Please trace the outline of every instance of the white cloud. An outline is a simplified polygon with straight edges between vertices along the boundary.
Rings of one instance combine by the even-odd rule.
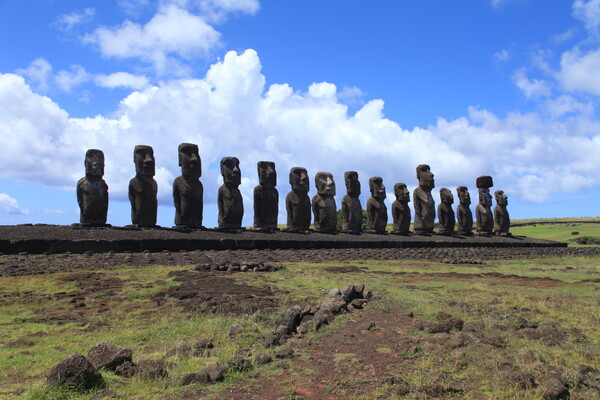
[[[495,59],[500,62],[507,62],[510,58],[510,54],[508,50],[504,49],[495,53],[494,56]]]
[[[129,88],[138,90],[147,87],[149,84],[148,80],[145,76],[135,75],[125,72],[118,72],[108,75],[98,75],[94,78],[97,85],[102,87],[111,88]]]
[[[29,214],[29,210],[23,209],[19,206],[18,201],[7,194],[3,193],[0,193],[0,213],[5,215],[10,214],[14,215]]]
[[[568,95],[562,95],[553,99],[549,99],[546,103],[546,107],[548,111],[553,118],[559,118],[567,114],[577,114],[592,115],[594,111],[594,106],[590,103],[583,103]]]
[[[550,87],[546,81],[537,79],[529,79],[526,75],[524,68],[519,68],[513,74],[512,78],[516,86],[523,91],[524,95],[528,98],[533,98],[545,96],[549,96],[551,93]]]
[[[93,76],[85,70],[85,68],[79,65],[72,65],[70,71],[62,70],[57,73],[55,77],[55,82],[58,88],[66,92],[71,92],[76,87],[91,80]]]
[[[593,50],[587,53],[583,53],[578,47],[563,53],[560,62],[560,69],[556,77],[565,90],[600,95],[600,49]]]
[[[16,73],[27,78],[30,83],[38,90],[42,92],[46,92],[49,88],[50,85],[49,82],[52,77],[52,66],[46,59],[42,58],[37,58],[26,68],[17,70]]]
[[[572,7],[574,16],[579,19],[583,22],[586,29],[590,34],[594,35],[598,35],[598,29],[600,25],[600,0],[575,0]]]
[[[117,0],[117,3],[120,8],[124,10],[127,14],[135,16],[150,4],[150,0]]]
[[[172,73],[174,71],[181,73],[182,67],[178,61],[179,57],[189,60],[206,54],[220,43],[220,34],[202,18],[172,4],[161,7],[159,11],[150,21],[143,25],[137,24],[126,20],[121,26],[114,28],[102,27],[85,36],[84,41],[98,45],[101,52],[105,57],[126,58],[137,58],[152,64],[158,74]]]
[[[197,0],[203,15],[211,21],[220,22],[227,16],[227,14],[236,12],[248,14],[255,14],[260,8],[260,4],[258,0]]]
[[[555,44],[561,44],[570,40],[579,32],[579,28],[573,27],[565,31],[556,35],[552,36],[550,40]]]
[[[214,204],[219,181],[218,162],[222,156],[239,156],[244,178],[241,189],[251,211],[252,188],[257,184],[256,161],[272,160],[277,163],[281,200],[288,191],[287,174],[291,166],[305,166],[312,177],[317,171],[330,170],[341,185],[344,170],[357,170],[364,183],[371,176],[382,176],[388,188],[401,181],[414,186],[416,164],[427,163],[431,165],[438,187],[473,186],[476,176],[487,174],[494,176],[496,187],[524,200],[545,201],[552,192],[570,193],[582,189],[600,189],[600,157],[600,123],[574,102],[555,105],[557,116],[568,109],[572,116],[564,121],[543,118],[537,114],[512,113],[502,118],[484,109],[470,108],[466,116],[452,120],[439,119],[435,125],[407,130],[385,117],[383,100],[370,100],[354,114],[349,114],[347,106],[340,102],[337,87],[328,82],[314,83],[305,91],[298,91],[286,84],[266,85],[258,55],[251,49],[241,54],[228,52],[222,62],[214,64],[203,79],[175,79],[134,92],[122,100],[118,109],[111,117],[99,115],[93,118],[71,118],[51,100],[32,91],[22,77],[12,74],[0,74],[0,137],[4,138],[0,163],[0,178],[25,180],[72,189],[83,174],[83,158],[87,148],[102,148],[106,157],[106,180],[109,185],[112,200],[126,200],[127,185],[134,172],[132,154],[135,144],[148,144],[155,148],[160,204],[171,204],[171,181],[180,174],[177,159],[177,144],[190,141],[199,145],[204,167],[205,203]]]
[[[82,12],[75,12],[59,16],[55,22],[56,26],[63,31],[69,31],[76,25],[80,24],[84,22],[91,21],[95,14],[95,8],[87,8]]]

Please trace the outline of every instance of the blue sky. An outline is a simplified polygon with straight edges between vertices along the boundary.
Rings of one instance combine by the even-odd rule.
[[[83,157],[87,148],[101,148],[106,154],[106,176],[111,198],[108,222],[118,226],[130,223],[126,184],[134,175],[132,152],[137,143],[155,147],[159,188],[159,225],[172,226],[171,183],[179,174],[176,146],[182,142],[198,143],[204,164],[205,226],[216,226],[216,192],[220,183],[218,163],[222,156],[240,157],[247,224],[251,224],[251,192],[257,182],[256,161],[275,160],[279,174],[279,190],[282,200],[289,189],[287,174],[291,166],[305,166],[311,176],[324,169],[332,172],[338,183],[338,205],[343,194],[343,171],[357,170],[363,185],[363,206],[368,196],[368,177],[381,175],[393,201],[393,183],[406,182],[411,190],[416,186],[415,166],[430,163],[438,188],[467,185],[476,199],[475,177],[490,174],[509,197],[509,210],[513,218],[582,216],[599,216],[595,206],[600,199],[600,124],[596,107],[600,96],[600,0],[435,0],[408,1],[308,0],[120,0],[92,1],[70,0],[0,1],[0,138],[0,223],[70,223],[79,221],[74,186],[83,173]],[[284,205],[280,205],[280,221],[285,221]]]

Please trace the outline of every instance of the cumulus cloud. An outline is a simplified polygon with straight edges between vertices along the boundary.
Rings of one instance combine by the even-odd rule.
[[[510,54],[508,50],[504,49],[499,51],[494,54],[494,57],[496,61],[504,63],[510,60]]]
[[[127,88],[139,90],[144,88],[148,86],[149,82],[145,76],[135,75],[125,72],[118,72],[108,75],[102,75],[104,74],[97,75],[94,79],[97,85],[101,87],[112,88]]]
[[[28,214],[29,210],[21,208],[18,203],[18,201],[7,194],[3,193],[0,193],[0,214],[9,215],[15,215]]]
[[[46,92],[50,86],[50,80],[53,79],[52,66],[46,59],[42,58],[36,58],[26,69],[18,69],[16,73],[27,78],[32,85],[38,90],[42,92]]]
[[[527,76],[524,68],[518,68],[514,73],[512,78],[516,86],[521,89],[524,94],[527,98],[534,98],[538,97],[549,96],[551,93],[550,87],[546,81],[537,79],[529,79]]]
[[[561,55],[560,68],[556,78],[565,90],[600,95],[600,49],[593,50],[586,53],[576,46],[575,48],[565,52]]]
[[[195,57],[203,56],[220,43],[220,34],[201,17],[193,14],[173,4],[169,4],[161,7],[159,11],[150,21],[143,25],[128,21],[117,27],[112,28],[102,27],[85,36],[84,42],[96,44],[103,55],[107,57],[122,58],[138,58],[151,64],[159,75],[175,72],[181,74],[188,71],[179,62],[180,58],[189,60]]]
[[[60,30],[65,31],[69,31],[76,25],[89,21],[94,17],[95,13],[95,8],[86,8],[81,12],[77,12],[77,11],[59,16],[55,22],[55,24]]]
[[[23,180],[72,189],[83,174],[83,158],[87,148],[102,148],[106,157],[106,178],[113,200],[127,200],[127,183],[134,174],[132,155],[135,144],[148,144],[155,148],[160,204],[172,204],[171,183],[180,173],[177,160],[177,144],[184,142],[198,143],[203,161],[206,205],[214,204],[220,179],[218,164],[222,156],[236,156],[240,159],[243,177],[241,189],[247,209],[251,210],[252,189],[257,184],[256,161],[275,160],[279,174],[279,188],[282,200],[289,189],[286,175],[292,166],[306,167],[312,178],[317,171],[331,171],[339,185],[343,185],[343,172],[357,170],[364,183],[372,176],[382,176],[389,189],[397,182],[416,183],[415,166],[422,163],[430,163],[438,187],[473,186],[476,176],[487,174],[493,175],[497,187],[514,196],[530,201],[545,201],[554,192],[570,193],[585,188],[600,188],[600,158],[600,124],[578,105],[566,99],[555,106],[557,116],[569,112],[573,116],[565,120],[545,119],[537,114],[513,113],[500,117],[484,109],[471,107],[465,116],[453,120],[439,119],[435,125],[408,130],[385,117],[383,100],[370,100],[355,113],[349,113],[348,106],[340,101],[338,87],[328,82],[313,83],[304,92],[285,84],[266,86],[257,52],[248,50],[241,54],[230,52],[219,62],[213,65],[203,79],[174,79],[130,93],[110,117],[99,115],[93,118],[72,118],[50,99],[34,92],[21,77],[13,74],[0,74],[0,136],[4,138],[0,163],[0,177]]]
[[[64,70],[59,71],[56,75],[54,79],[56,84],[58,88],[66,92],[70,92],[76,87],[91,80],[92,75],[85,70],[85,68],[79,65],[72,65],[70,71]]]
[[[247,14],[254,14],[260,9],[260,4],[258,0],[197,0],[203,15],[210,21],[219,22],[223,20],[228,14],[237,12]]]
[[[575,0],[572,6],[574,16],[579,19],[583,22],[586,29],[590,34],[597,35],[600,24],[600,0]]]

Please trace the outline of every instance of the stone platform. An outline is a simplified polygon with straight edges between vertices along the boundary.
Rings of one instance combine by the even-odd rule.
[[[172,229],[167,228],[135,229],[114,227],[106,228],[77,228],[69,226],[49,225],[20,225],[16,226],[0,226],[0,254],[41,254],[70,253],[144,252],[214,250],[323,249],[337,249],[360,248],[370,249],[385,248],[469,248],[567,247],[566,243],[516,236],[505,237],[495,236],[487,237],[443,236],[439,235],[425,236],[406,236],[370,234],[352,235],[340,233],[336,235],[317,233],[302,234],[282,232],[266,233],[247,231],[236,233],[228,233],[209,230],[203,231]]]

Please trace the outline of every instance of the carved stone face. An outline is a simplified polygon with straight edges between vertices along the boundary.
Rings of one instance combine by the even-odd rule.
[[[143,145],[139,145],[134,147],[134,161],[137,175],[147,176],[151,177],[155,175],[155,161],[154,157],[153,148],[149,146]]]
[[[301,167],[293,167],[290,171],[289,178],[289,182],[293,190],[306,193],[309,191],[309,181],[308,174],[306,169]]]
[[[179,166],[181,167],[182,175],[186,177],[197,179],[201,177],[202,171],[201,164],[201,160],[199,155],[198,146],[194,144],[183,143],[180,144],[178,149],[179,155]]]
[[[241,183],[241,172],[239,166],[239,159],[236,157],[223,157],[220,164],[221,168],[221,173],[225,184],[240,185]]]
[[[459,203],[465,205],[470,205],[471,203],[470,195],[466,186],[460,186],[456,188],[459,199]]]
[[[508,201],[507,197],[502,190],[497,190],[496,192],[495,190],[495,195],[496,203],[499,205],[504,206],[508,205]]]
[[[430,169],[429,165],[423,164],[417,166],[416,170],[417,174],[417,178],[419,181],[419,185],[422,189],[426,190],[430,190],[435,187],[434,180],[434,176]]]
[[[379,200],[384,200],[386,196],[385,187],[383,184],[383,181],[381,177],[373,177],[369,179],[369,186],[372,197],[373,197]]]
[[[318,194],[328,196],[335,196],[336,192],[335,182],[334,182],[332,174],[328,172],[318,172],[315,177],[315,185],[317,189]]]
[[[275,163],[268,161],[259,161],[257,164],[259,180],[260,185],[265,188],[272,188],[276,186],[277,177],[276,176]]]
[[[396,197],[396,199],[400,202],[404,202],[408,203],[410,200],[410,193],[408,189],[407,188],[406,184],[402,183],[396,183],[394,186],[394,193]]]
[[[361,187],[360,182],[358,179],[358,173],[355,171],[349,171],[344,174],[346,189],[347,187],[347,194],[357,196],[361,194]]]
[[[449,189],[445,188],[441,188],[443,189],[440,189],[440,198],[442,203],[447,204],[453,204],[454,200],[452,193]]]
[[[480,188],[479,191],[479,203],[484,206],[487,207],[491,207],[492,203],[492,198],[489,192],[489,188]]]
[[[104,154],[101,150],[91,149],[86,152],[85,160],[84,164],[87,177],[100,178],[104,175],[104,164],[105,166],[104,158]]]

